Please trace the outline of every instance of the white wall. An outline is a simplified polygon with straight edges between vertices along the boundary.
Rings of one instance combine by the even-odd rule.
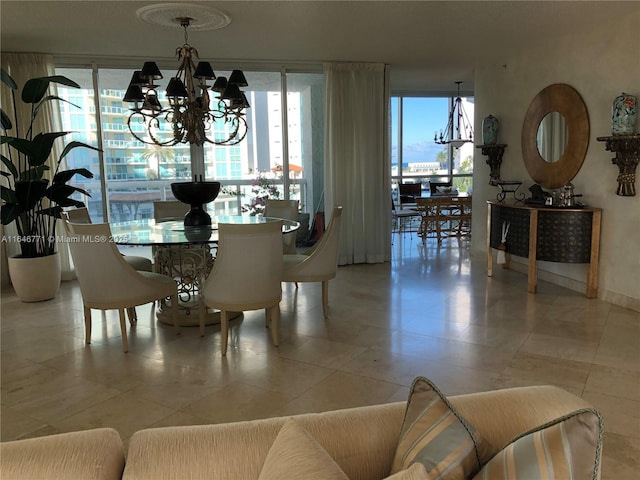
[[[525,180],[520,190],[529,196],[528,187],[533,184],[522,159],[521,132],[524,117],[530,103],[540,90],[552,83],[567,83],[578,91],[586,104],[590,121],[590,141],[584,164],[572,182],[586,204],[603,209],[598,296],[605,300],[640,311],[640,194],[634,197],[616,196],[618,168],[610,162],[613,157],[595,137],[611,135],[610,115],[613,98],[624,92],[640,96],[640,7],[635,14],[624,18],[603,18],[603,24],[596,30],[574,32],[551,44],[540,38],[540,43],[505,61],[506,65],[480,68],[475,73],[475,132],[481,132],[482,118],[489,114],[497,116],[500,121],[499,143],[507,143],[500,176],[505,180]],[[477,148],[474,159],[473,254],[484,254],[486,250],[486,200],[494,200],[498,189],[488,185],[489,168],[484,157]],[[580,291],[585,289],[586,265],[539,262],[539,278]],[[523,272],[526,259],[512,258]],[[637,172],[636,188],[640,193],[640,166]]]

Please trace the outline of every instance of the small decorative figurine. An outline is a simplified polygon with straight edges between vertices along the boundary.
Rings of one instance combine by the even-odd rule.
[[[538,205],[547,205],[547,199],[552,197],[551,195],[543,190],[541,186],[537,184],[535,184],[528,188],[532,195],[532,197],[525,200],[525,203],[529,204]]]

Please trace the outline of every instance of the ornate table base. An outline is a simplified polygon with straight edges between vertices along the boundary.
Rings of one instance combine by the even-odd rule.
[[[205,244],[199,245],[187,244],[183,245],[159,246],[154,247],[154,271],[171,277],[177,281],[179,302],[178,309],[178,316],[181,326],[199,326],[199,289],[200,283],[210,272],[214,263],[213,248]],[[170,306],[167,300],[163,300],[160,304],[157,313],[158,320],[166,324],[173,325]],[[218,310],[207,309],[205,316],[205,324],[208,325],[220,323],[220,315]],[[243,312],[238,312],[231,315],[231,319],[239,316]]]

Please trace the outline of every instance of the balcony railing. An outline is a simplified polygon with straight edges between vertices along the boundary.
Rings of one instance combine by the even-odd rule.
[[[109,218],[109,222],[118,222],[153,217],[153,202],[163,200],[174,200],[170,184],[174,182],[187,181],[186,179],[146,180],[115,179],[111,178],[107,186],[107,195]],[[251,190],[254,184],[254,179],[238,179],[234,180],[221,180],[222,189],[215,201],[207,205],[207,209],[214,215],[240,215],[249,213],[243,211],[243,207],[251,204],[254,196]],[[83,199],[88,205],[91,217],[100,219],[104,217],[100,191],[100,183],[94,180],[73,184],[91,193],[89,200]],[[307,197],[307,184],[306,179],[290,179],[291,198],[299,200],[303,207],[311,204]],[[282,199],[283,185],[283,179],[269,179],[269,182],[276,186],[281,193]],[[120,176],[115,171],[112,176]]]

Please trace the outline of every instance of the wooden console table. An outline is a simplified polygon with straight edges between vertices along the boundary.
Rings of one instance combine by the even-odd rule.
[[[596,298],[597,294],[599,246],[602,208],[559,208],[513,205],[488,201],[487,237],[488,249],[488,276],[492,277],[493,261],[493,249],[497,249],[501,244],[503,221],[509,224],[507,239],[504,246],[506,261],[502,268],[510,268],[510,255],[529,258],[528,273],[528,292],[536,294],[537,284],[537,260],[564,263],[589,263],[586,282],[586,297]]]

